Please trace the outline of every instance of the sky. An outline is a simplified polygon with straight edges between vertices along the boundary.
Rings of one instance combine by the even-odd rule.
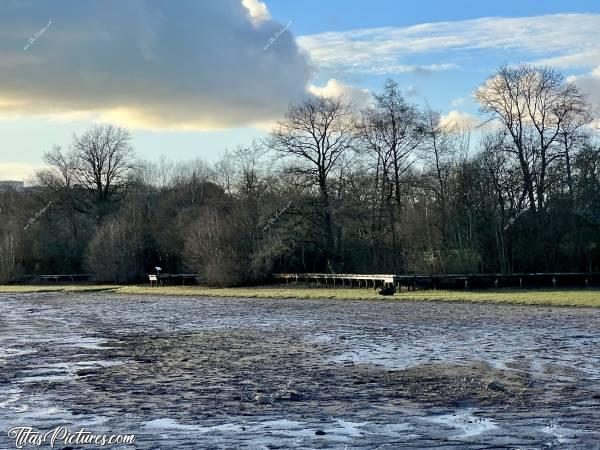
[[[482,121],[471,93],[501,64],[531,63],[554,66],[585,91],[596,106],[600,106],[600,2],[589,0],[554,1],[512,0],[501,2],[421,0],[417,2],[386,0],[179,0],[175,2],[152,0],[1,0],[0,13],[0,179],[29,180],[43,164],[43,154],[57,144],[67,149],[74,136],[97,124],[109,123],[129,128],[138,156],[154,161],[162,155],[174,160],[216,160],[227,150],[264,136],[290,105],[312,95],[345,96],[358,107],[368,105],[388,77],[398,82],[407,100],[438,110],[448,122],[457,121],[474,126]]]

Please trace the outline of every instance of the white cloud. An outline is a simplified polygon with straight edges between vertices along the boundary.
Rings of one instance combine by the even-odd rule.
[[[270,19],[271,17],[270,13],[265,3],[259,0],[242,0],[243,5],[249,12],[252,19],[257,22],[262,22]]]
[[[277,44],[264,51],[265,43],[284,26],[271,19],[265,3],[258,0],[225,0],[211,1],[179,0],[176,8],[169,2],[98,0],[79,2],[56,0],[51,2],[0,2],[0,117],[85,115],[135,128],[156,129],[187,129],[204,130],[246,126],[279,118],[293,102],[304,97],[312,72],[306,57],[299,49],[290,31],[286,30],[278,35]],[[27,51],[22,50],[28,39],[52,19],[52,24]]]
[[[451,110],[447,114],[440,116],[440,125],[444,126],[455,126],[461,129],[471,131],[477,128],[481,123],[479,119],[473,115],[469,113],[456,110]]]
[[[561,68],[588,67],[596,64],[600,64],[600,49],[589,48],[578,51],[575,48],[575,52],[571,54],[566,54],[552,57],[544,58],[534,61],[536,64],[543,65],[549,65]]]
[[[510,53],[511,58],[516,51],[526,53],[536,60],[550,62],[566,67],[600,65],[600,50],[597,44],[600,40],[600,14],[556,14],[540,16],[513,18],[491,17],[460,21],[429,23],[405,27],[391,27],[364,29],[340,32],[329,32],[299,37],[298,42],[310,55],[313,62],[320,70],[335,74],[352,73],[389,74],[412,71],[422,71],[449,70],[458,68],[454,56],[463,56],[463,50],[483,50],[496,49]],[[435,59],[435,64],[415,64],[411,59],[431,54]]]
[[[351,101],[353,105],[358,108],[363,108],[371,105],[373,101],[373,97],[371,93],[368,89],[363,89],[344,84],[335,79],[329,79],[325,85],[321,87],[312,84],[309,88],[309,92],[315,95],[327,97],[341,97],[348,101]]]
[[[595,108],[600,108],[600,65],[594,69],[588,74],[580,76],[572,76],[567,78],[567,81],[573,82],[584,92],[589,95],[589,99]]]
[[[483,133],[495,131],[501,129],[501,123],[495,120],[483,120],[479,117],[467,112],[456,110],[452,110],[440,117],[440,126],[456,127],[459,130],[466,132],[481,132]]]

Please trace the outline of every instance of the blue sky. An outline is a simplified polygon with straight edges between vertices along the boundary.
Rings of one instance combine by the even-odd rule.
[[[273,17],[285,23],[289,20],[293,21],[294,31],[299,34],[312,34],[324,31],[343,31],[360,28],[368,28],[388,26],[408,26],[423,23],[446,21],[454,21],[496,16],[503,17],[519,17],[572,12],[600,12],[599,3],[593,0],[520,0],[508,0],[501,2],[487,2],[479,0],[459,0],[451,1],[429,0],[412,1],[392,0],[374,0],[370,1],[358,0],[304,0],[300,1],[280,0],[267,0],[267,5]]]
[[[224,150],[265,135],[266,131],[284,112],[288,105],[309,94],[346,96],[358,105],[368,104],[371,92],[378,91],[387,77],[397,80],[410,102],[427,103],[450,119],[475,125],[480,119],[470,93],[501,64],[536,63],[556,66],[590,95],[593,102],[600,104],[600,7],[596,1],[509,1],[501,2],[462,1],[310,0],[183,0],[175,2],[96,0],[57,0],[53,2],[8,0],[0,4],[0,129],[3,144],[0,153],[0,179],[27,179],[42,162],[42,154],[56,144],[67,148],[74,133],[81,133],[95,123],[113,123],[130,128],[138,155],[155,160],[162,154],[176,160],[198,158],[216,160]]]

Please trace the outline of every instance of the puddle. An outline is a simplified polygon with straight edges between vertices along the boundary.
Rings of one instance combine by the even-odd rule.
[[[566,444],[573,441],[581,431],[567,428],[559,426],[552,424],[546,426],[541,429],[542,433],[548,434],[553,437],[553,441],[558,444]]]
[[[156,429],[174,430],[193,431],[199,431],[200,427],[193,425],[185,425],[179,423],[173,419],[167,418],[163,418],[157,419],[144,423],[144,427]]]
[[[35,350],[32,349],[28,350],[23,350],[16,348],[1,348],[0,351],[0,363],[4,361],[5,359],[10,358],[14,358],[27,355],[34,354]]]
[[[24,384],[31,383],[35,383],[47,381],[48,382],[59,382],[71,380],[72,376],[68,375],[41,375],[39,376],[32,376],[20,378],[16,383]]]
[[[256,446],[275,443],[293,442],[297,444],[304,442],[310,442],[315,439],[330,442],[342,443],[355,441],[359,442],[361,438],[372,435],[392,437],[407,436],[416,436],[405,434],[415,428],[406,423],[401,424],[393,423],[381,424],[366,422],[354,422],[338,418],[330,418],[326,421],[314,421],[308,420],[304,421],[285,419],[266,419],[261,421],[259,417],[244,420],[238,423],[225,423],[207,426],[183,424],[171,418],[165,418],[155,419],[144,423],[144,429],[188,434],[192,436],[197,435],[211,435],[216,439],[218,435],[223,439],[236,437]]]
[[[425,420],[456,430],[456,433],[452,433],[450,437],[452,439],[468,438],[480,435],[488,431],[498,428],[498,426],[491,420],[473,415],[474,410],[466,410],[444,415],[426,417]]]

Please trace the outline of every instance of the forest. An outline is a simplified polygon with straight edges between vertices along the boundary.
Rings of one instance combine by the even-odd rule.
[[[158,161],[145,161],[142,148],[133,149],[130,131],[115,125],[99,124],[80,135],[74,135],[69,149],[54,146],[44,154],[45,168],[37,173],[35,184],[22,191],[3,189],[0,193],[0,284],[15,281],[26,275],[57,273],[90,273],[97,282],[127,283],[143,280],[156,265],[171,273],[198,273],[211,285],[226,286],[261,283],[277,272],[374,273],[414,274],[543,272],[548,271],[600,271],[600,143],[597,132],[598,116],[585,94],[555,69],[528,65],[500,67],[472,93],[484,121],[475,127],[445,121],[440,113],[406,100],[396,82],[387,80],[370,107],[360,110],[343,98],[310,97],[291,107],[266,138],[226,151],[215,164],[199,159],[182,162],[162,156]]]

